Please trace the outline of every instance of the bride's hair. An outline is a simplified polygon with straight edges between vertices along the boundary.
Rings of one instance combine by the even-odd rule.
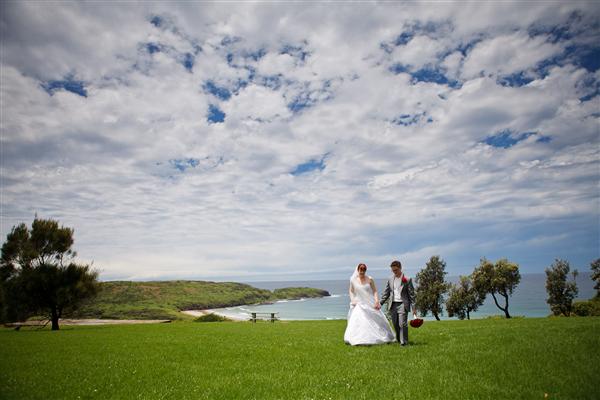
[[[356,268],[353,273],[350,279],[351,281],[358,277],[359,273],[360,272],[358,272],[361,267],[364,267],[366,272],[367,267],[366,264],[362,263],[360,263]]]

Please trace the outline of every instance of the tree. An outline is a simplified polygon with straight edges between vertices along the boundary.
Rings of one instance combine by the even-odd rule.
[[[570,316],[572,309],[573,299],[577,296],[578,290],[575,280],[577,274],[577,270],[573,270],[573,281],[567,283],[567,278],[570,271],[570,266],[567,260],[556,259],[554,263],[550,267],[545,269],[546,277],[546,290],[549,296],[547,302],[550,306],[551,310],[554,315],[559,315]]]
[[[449,296],[446,302],[446,307],[449,317],[457,316],[458,318],[462,320],[466,318],[470,320],[470,313],[477,310],[483,303],[486,297],[481,297],[478,291],[473,286],[470,277],[466,276],[460,276],[460,282],[451,286]]]
[[[491,294],[497,307],[505,313],[506,318],[511,318],[508,308],[509,304],[508,298],[509,298],[520,281],[520,276],[518,264],[510,262],[506,259],[500,259],[494,264],[484,258],[481,259],[479,267],[476,267],[472,275],[473,286],[480,296],[485,299],[487,293]],[[497,295],[504,297],[504,308],[499,304]]]
[[[73,242],[73,229],[59,226],[57,221],[40,219],[36,217],[32,224],[31,230],[24,224],[13,227],[2,247],[0,262],[0,292],[4,318],[8,320],[20,320],[39,313],[47,316],[52,322],[52,330],[59,330],[59,319],[64,314],[75,310],[83,300],[95,295],[98,289],[97,272],[92,270],[89,265],[78,265],[72,261],[77,254],[71,249]]]
[[[418,289],[416,295],[415,306],[424,317],[430,310],[436,320],[440,320],[439,316],[443,311],[443,306],[444,300],[443,295],[449,290],[449,285],[444,280],[446,263],[438,256],[432,256],[424,268],[418,273],[416,277],[418,285]]]
[[[592,271],[591,279],[596,282],[595,283],[594,289],[598,290],[597,291],[596,297],[600,297],[600,258],[595,260],[589,265]]]

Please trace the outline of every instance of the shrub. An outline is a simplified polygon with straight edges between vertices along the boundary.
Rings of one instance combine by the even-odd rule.
[[[573,303],[572,312],[573,315],[582,316],[600,316],[600,298],[596,297],[596,298],[586,301],[579,301]]]
[[[231,321],[231,320],[225,317],[219,315],[217,314],[211,313],[199,317],[194,320],[194,322],[218,322]]]

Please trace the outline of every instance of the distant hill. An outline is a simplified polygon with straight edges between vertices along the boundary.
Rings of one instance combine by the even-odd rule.
[[[147,282],[113,281],[101,283],[101,289],[98,296],[84,304],[82,308],[68,317],[81,318],[130,319],[188,319],[179,311],[186,310],[228,307],[246,304],[253,304],[269,302],[284,299],[292,299],[322,297],[331,295],[326,291],[312,288],[283,288],[272,291],[258,288],[245,284],[229,282],[188,281],[157,281]]]

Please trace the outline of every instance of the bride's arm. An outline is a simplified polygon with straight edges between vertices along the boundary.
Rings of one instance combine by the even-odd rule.
[[[349,291],[349,295],[352,306],[356,304],[355,300],[354,289],[352,282],[350,282]]]
[[[371,277],[370,279],[370,285],[372,289],[374,295],[375,303],[374,307],[377,309],[381,309],[381,306],[379,300],[377,291],[376,286],[373,279]]]

